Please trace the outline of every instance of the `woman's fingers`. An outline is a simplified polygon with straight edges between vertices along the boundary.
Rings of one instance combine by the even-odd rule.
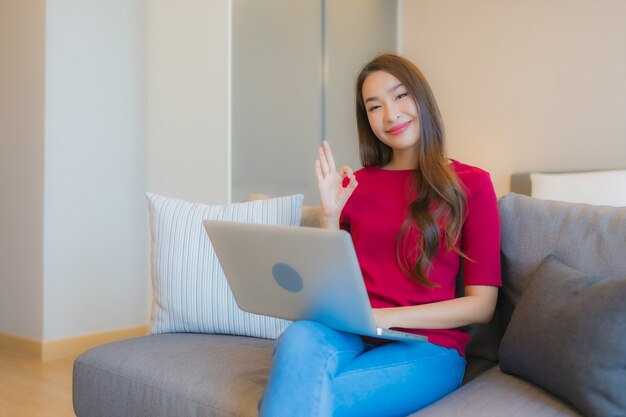
[[[344,181],[346,179],[348,180],[343,182],[344,187],[343,188],[343,193],[345,197],[346,201],[349,198],[354,190],[358,185],[358,183],[355,176],[352,175],[344,177]]]
[[[324,140],[322,145],[323,147],[324,153],[326,157],[329,168],[332,172],[336,170],[335,165],[334,158],[331,150],[328,141]]]
[[[351,168],[347,166],[343,166],[339,172],[342,179],[342,187],[345,189],[352,188],[356,187],[356,178]]]
[[[350,181],[345,189],[346,193],[347,191],[350,196],[352,192],[358,185],[358,181],[357,183],[356,177],[352,177],[351,176]]]
[[[320,159],[316,159],[315,164],[315,170],[318,182],[319,183],[321,183],[324,179],[324,175],[323,177]]]
[[[319,159],[321,167],[321,171],[324,178],[326,178],[328,175],[330,171],[329,165],[327,160],[326,157],[324,150],[320,147],[321,148],[318,148]]]
[[[353,173],[352,169],[348,166],[343,166],[339,172],[339,174],[343,177],[353,178]]]
[[[351,168],[347,166],[343,166],[339,172],[336,171],[333,155],[329,145],[327,141],[323,141],[323,145],[318,148],[318,158],[315,163],[315,170],[318,182],[319,184],[328,180],[332,177],[334,181],[338,180],[341,188],[347,188],[351,186],[354,188],[353,183],[356,183],[356,179]]]

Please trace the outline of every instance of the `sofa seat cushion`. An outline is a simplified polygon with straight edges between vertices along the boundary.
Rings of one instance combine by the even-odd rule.
[[[77,358],[74,365],[73,398],[75,413],[80,417],[257,417],[257,405],[266,384],[269,372],[273,344],[272,340],[238,336],[180,333],[182,334],[160,334],[120,341],[100,346],[86,352]],[[488,367],[491,362],[477,359],[469,359],[465,380],[473,378]]]
[[[409,416],[412,417],[433,417],[450,416],[495,417],[584,417],[570,406],[540,388],[514,376],[504,374],[498,366],[494,366],[462,387],[430,406]]]
[[[257,404],[264,388],[271,361],[273,341],[248,337],[198,334],[160,334],[121,341],[101,346],[91,350],[78,357],[74,365],[73,398],[75,412],[78,417],[159,417],[164,416],[192,417],[209,416],[214,417],[257,416]]]

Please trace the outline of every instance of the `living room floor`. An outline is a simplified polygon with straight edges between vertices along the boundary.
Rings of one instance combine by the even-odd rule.
[[[71,395],[73,357],[45,362],[6,351],[0,349],[0,415],[14,417],[75,417],[72,406]]]

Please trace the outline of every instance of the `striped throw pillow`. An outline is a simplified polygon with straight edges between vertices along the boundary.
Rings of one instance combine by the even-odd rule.
[[[290,322],[285,320],[248,313],[239,309],[232,294],[203,225],[204,220],[218,220],[250,223],[295,226],[299,226],[303,196],[298,195],[232,204],[212,206],[184,201],[148,193],[152,242],[151,262],[152,270],[153,298],[150,332],[155,333],[171,333],[180,332],[226,334],[239,335],[273,339],[278,337]]]

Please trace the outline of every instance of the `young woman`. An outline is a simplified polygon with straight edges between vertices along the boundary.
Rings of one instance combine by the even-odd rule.
[[[406,416],[432,403],[460,386],[465,366],[464,351],[470,337],[458,328],[471,324],[487,322],[493,314],[500,280],[500,231],[496,197],[488,172],[446,158],[441,117],[431,90],[420,71],[413,63],[397,55],[387,54],[375,58],[362,69],[356,84],[356,109],[361,161],[364,168],[354,173],[348,166],[337,170],[328,142],[319,149],[316,171],[321,201],[320,222],[324,228],[343,228],[351,233],[378,327],[400,329],[429,337],[429,342],[388,342],[364,339],[357,335],[336,331],[314,322],[294,322],[277,341],[268,385],[259,410],[262,417],[345,416],[366,417]],[[463,263],[463,287],[457,293],[456,278]]]

